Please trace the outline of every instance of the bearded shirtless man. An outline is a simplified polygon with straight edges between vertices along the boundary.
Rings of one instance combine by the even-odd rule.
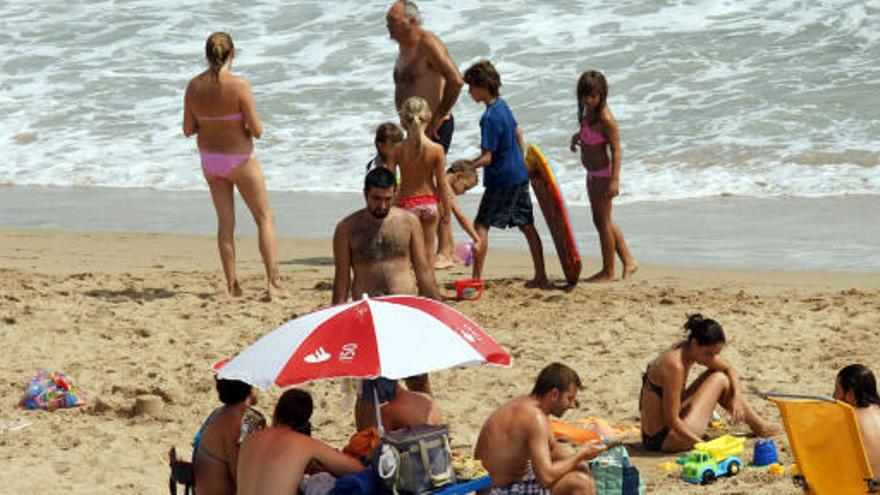
[[[549,422],[549,415],[560,417],[569,409],[576,407],[576,397],[581,385],[580,379],[575,371],[563,364],[554,363],[542,369],[530,394],[517,397],[503,405],[488,418],[481,429],[473,457],[480,460],[492,479],[491,495],[522,494],[558,495],[563,494],[591,495],[596,493],[592,476],[585,462],[606,449],[597,441],[588,442],[577,452],[571,453],[556,441]]]
[[[332,305],[345,303],[351,294],[352,299],[358,299],[365,294],[371,297],[402,294],[414,295],[420,294],[437,300],[441,299],[434,276],[434,272],[428,261],[421,224],[416,216],[402,209],[392,206],[396,188],[395,174],[382,166],[370,171],[365,178],[364,191],[366,207],[346,217],[338,223],[333,240],[335,267]],[[358,430],[375,425],[375,418],[369,398],[359,397],[355,412],[355,422]],[[406,380],[409,389],[431,394],[431,390],[427,375]]]
[[[415,2],[408,0],[399,0],[392,5],[386,16],[386,23],[390,36],[399,44],[399,53],[394,68],[393,75],[395,86],[395,108],[399,110],[405,100],[413,96],[423,97],[428,103],[432,113],[432,120],[425,130],[426,135],[443,146],[444,152],[448,153],[454,128],[454,121],[451,112],[463,86],[463,80],[445,45],[432,33],[422,29],[420,12]]]
[[[364,193],[367,207],[351,214],[338,223],[333,240],[335,271],[332,305],[346,302],[350,294],[353,299],[359,299],[364,293],[371,297],[401,294],[419,294],[435,299],[440,299],[432,268],[428,265],[421,226],[417,217],[392,205],[396,184],[394,174],[387,169],[379,167],[370,171],[365,178]]]

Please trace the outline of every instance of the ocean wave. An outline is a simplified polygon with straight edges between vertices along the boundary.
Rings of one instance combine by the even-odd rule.
[[[526,3],[524,0],[457,3],[420,1],[427,28],[441,36],[461,69],[479,58],[491,58],[503,76],[503,90],[528,140],[539,144],[551,160],[568,201],[585,205],[584,172],[566,146],[576,128],[574,88],[578,74],[589,67],[603,70],[612,85],[608,101],[621,127],[623,154],[621,202],[633,202],[730,195],[763,197],[880,194],[880,124],[871,105],[879,76],[880,38],[870,21],[880,13],[880,1],[802,2],[798,0],[721,2],[711,0]],[[244,1],[214,2],[129,1],[124,3],[79,1],[33,4],[13,2],[3,7],[7,28],[0,36],[4,59],[0,64],[0,136],[9,159],[0,164],[0,183],[28,185],[142,187],[175,190],[205,190],[194,142],[181,137],[181,101],[186,81],[203,67],[203,42],[211,30],[231,31],[240,50],[234,69],[249,78],[266,131],[257,148],[271,190],[354,191],[360,189],[364,164],[372,155],[373,130],[379,122],[395,119],[391,68],[397,50],[384,28],[385,5],[347,0],[332,3],[270,0],[253,5]],[[457,127],[449,160],[478,154],[480,107],[463,94],[455,108]]]

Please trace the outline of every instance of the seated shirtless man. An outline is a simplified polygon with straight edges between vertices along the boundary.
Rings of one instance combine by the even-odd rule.
[[[517,397],[503,405],[490,416],[484,424],[478,438],[474,456],[481,461],[491,477],[493,486],[491,494],[595,494],[595,486],[586,462],[606,449],[597,441],[589,442],[573,454],[556,441],[549,422],[549,415],[560,417],[569,409],[576,407],[576,397],[582,384],[576,372],[567,366],[559,363],[553,363],[540,372],[531,394]]]
[[[858,364],[852,364],[841,369],[837,374],[833,396],[837,400],[845,402],[852,406],[855,410],[864,446],[875,477],[880,473],[880,404],[875,377],[872,371],[864,365]]]
[[[381,166],[368,172],[364,184],[366,207],[347,216],[337,224],[333,239],[335,270],[332,305],[348,302],[349,294],[355,300],[365,294],[371,297],[400,294],[421,295],[435,299],[441,299],[434,276],[433,267],[428,262],[421,225],[418,218],[392,205],[396,189],[396,180],[393,172]],[[356,423],[359,430],[370,423],[369,417],[374,414],[369,403],[359,400],[356,407]],[[430,385],[425,379],[423,387],[416,389],[430,394]]]
[[[297,493],[307,468],[312,462],[316,462],[334,476],[339,477],[359,472],[364,469],[360,462],[311,437],[310,419],[313,409],[312,397],[306,392],[298,389],[289,389],[280,398],[275,408],[272,427],[252,435],[243,444],[239,453],[237,474],[239,495],[288,495]]]

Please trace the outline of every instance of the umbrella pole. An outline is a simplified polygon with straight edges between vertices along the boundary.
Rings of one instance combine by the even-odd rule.
[[[377,424],[377,429],[380,437],[384,437],[384,428],[382,424],[381,415],[380,405],[378,397],[377,387],[374,385],[373,390],[375,413]]]

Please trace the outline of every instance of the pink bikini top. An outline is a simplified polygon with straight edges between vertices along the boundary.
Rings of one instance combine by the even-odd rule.
[[[582,141],[584,143],[591,146],[603,144],[606,142],[605,136],[590,129],[589,123],[585,120],[582,125],[580,133],[580,138]]]
[[[243,112],[236,112],[231,114],[219,116],[197,116],[197,119],[201,121],[239,121],[243,120]]]

